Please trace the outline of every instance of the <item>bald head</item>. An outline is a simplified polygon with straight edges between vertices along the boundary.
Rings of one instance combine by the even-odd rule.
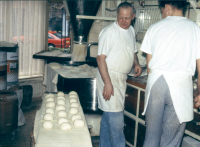
[[[117,9],[117,14],[119,14],[120,9],[130,9],[131,10],[131,14],[134,14],[135,12],[135,11],[131,4],[127,2],[124,2],[120,4],[119,5]]]

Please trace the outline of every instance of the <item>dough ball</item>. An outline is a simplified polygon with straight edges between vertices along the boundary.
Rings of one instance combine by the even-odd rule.
[[[65,110],[66,110],[65,106],[61,105],[57,105],[56,107],[56,111]]]
[[[58,121],[59,126],[60,125],[65,122],[68,122],[68,119],[66,118],[59,118]]]
[[[54,114],[54,109],[50,108],[47,108],[46,111],[46,113]]]
[[[76,102],[72,103],[71,102],[70,107],[73,107],[78,108],[79,107],[79,103],[74,103]]]
[[[46,113],[43,118],[45,119],[43,120],[53,120],[53,115],[49,113]]]
[[[74,107],[70,108],[69,113],[72,114],[77,114],[78,113],[78,109],[76,108],[72,108]]]
[[[66,131],[71,129],[71,125],[69,123],[65,122],[63,122],[60,127],[62,129],[60,130],[65,130]]]
[[[63,110],[59,110],[61,111],[58,111],[57,115],[58,113],[58,117],[66,117],[67,116],[67,112]]]
[[[48,97],[50,98],[46,98],[46,102],[48,102],[53,101],[54,103],[54,98],[52,97]]]
[[[59,63],[54,62],[47,64],[53,69],[61,69],[62,67]]]
[[[80,119],[76,119],[74,122],[74,126],[77,127],[83,127],[84,125],[84,121]]]
[[[81,119],[81,115],[77,114],[75,116],[74,114],[71,118],[72,122],[73,121],[77,119]]]
[[[46,98],[53,97],[54,99],[54,95],[52,94],[48,94],[44,97]]]
[[[47,129],[51,129],[53,127],[53,123],[51,121],[47,120],[48,121],[44,121],[43,126],[43,128]]]
[[[55,106],[55,102],[47,102],[46,105],[46,107],[54,108]]]
[[[71,98],[70,101],[70,103],[78,102],[77,99],[73,98]]]
[[[60,92],[57,93],[57,96],[64,96],[64,93],[60,91]]]
[[[73,94],[78,95],[75,91],[74,91],[72,91],[68,94],[71,95]]]
[[[59,96],[58,95],[57,100],[60,99],[61,99],[65,100],[65,97],[61,96]]]
[[[69,94],[69,99],[74,98],[78,98],[78,96],[74,94],[70,95]]]
[[[60,105],[65,105],[65,100],[61,99],[59,99],[58,101],[57,99],[57,104]]]

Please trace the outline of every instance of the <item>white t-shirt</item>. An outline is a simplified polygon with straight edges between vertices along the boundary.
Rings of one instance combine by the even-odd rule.
[[[140,49],[144,52],[150,54],[152,54],[152,58],[149,63],[149,68],[153,70],[155,69],[159,70],[172,71],[184,71],[191,72],[194,76],[194,74],[196,67],[196,59],[200,58],[200,28],[193,22],[184,17],[174,16],[168,16],[168,17],[152,25],[148,30],[144,38],[142,45]]]
[[[119,43],[120,44],[122,40],[121,39],[119,29],[121,30],[122,36],[123,36],[126,43],[126,46],[134,46],[135,48],[135,52],[137,52],[137,48],[136,41],[131,39],[131,36],[132,34],[134,39],[135,37],[135,32],[133,27],[131,26],[126,30],[118,26],[118,25],[116,22],[116,21],[109,25],[100,32],[99,36],[98,51],[98,55],[103,55],[101,54],[108,56],[108,55],[112,48],[115,43]]]

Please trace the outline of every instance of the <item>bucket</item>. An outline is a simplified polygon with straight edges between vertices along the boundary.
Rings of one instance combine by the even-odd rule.
[[[17,128],[18,124],[18,101],[17,97],[14,93],[13,91],[3,90],[1,91],[0,92],[0,134],[7,134],[12,132]]]
[[[4,90],[7,89],[7,52],[1,51],[0,52],[0,90]]]
[[[15,92],[16,95],[18,99],[18,126],[21,126],[25,124],[26,123],[25,118],[21,109],[21,106],[23,98],[23,87],[21,86],[14,86],[8,89],[9,90]]]
[[[7,85],[14,85],[18,84],[18,70],[19,72],[18,63],[18,50],[17,48],[16,52],[7,52]]]

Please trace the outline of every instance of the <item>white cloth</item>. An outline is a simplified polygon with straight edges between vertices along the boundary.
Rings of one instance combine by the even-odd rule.
[[[198,26],[193,22],[184,17],[172,16],[168,16],[168,17],[156,23],[150,27],[146,34],[141,47],[142,51],[152,55],[152,58],[149,63],[150,73],[147,82],[146,90],[145,95],[145,106],[143,114],[144,115],[146,110],[151,89],[152,86],[158,78],[162,75],[164,75],[169,87],[174,107],[180,123],[189,121],[193,119],[193,107],[192,74],[193,76],[195,71],[196,65],[196,59],[200,58],[200,44],[199,40],[200,36],[200,30]]]
[[[45,67],[45,74],[43,83],[46,87],[46,91],[51,92],[57,92],[57,88],[58,76],[58,72],[50,67],[50,66],[46,64]]]
[[[62,76],[64,78],[96,78],[97,70],[97,68],[95,68],[86,64],[76,67],[72,66],[62,66],[62,68],[60,69],[54,69],[49,66],[50,65],[45,65],[45,75],[44,79],[43,84],[46,85],[46,90],[49,92],[57,92],[58,75]]]
[[[99,36],[98,55],[102,55],[102,54],[106,55],[106,62],[108,70],[109,75],[114,89],[114,96],[111,96],[110,100],[109,101],[105,101],[102,94],[103,93],[104,83],[101,76],[99,72],[97,72],[97,86],[98,104],[99,109],[100,109],[107,112],[119,112],[124,110],[124,103],[125,97],[126,83],[127,75],[130,71],[132,67],[134,59],[134,53],[137,52],[137,49],[135,41],[135,33],[133,27],[131,26],[126,30],[119,27],[115,21],[114,23],[110,25],[103,29]]]

